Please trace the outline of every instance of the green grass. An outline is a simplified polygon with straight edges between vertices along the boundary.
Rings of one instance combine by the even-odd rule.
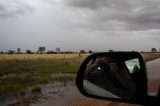
[[[16,75],[24,73],[28,74],[26,73],[36,74],[37,72],[41,74],[49,74],[55,72],[55,73],[59,72],[64,73],[74,73],[76,72],[78,67],[79,67],[81,61],[77,61],[73,59],[70,59],[66,60],[33,60],[27,61],[21,60],[9,61],[5,61],[0,63],[0,76],[12,74],[16,74]]]
[[[41,86],[39,85],[34,85],[36,86],[32,86],[32,93],[35,94],[41,94],[42,93]]]
[[[23,91],[29,87],[36,86],[40,84],[44,84],[51,80],[54,81],[60,81],[73,80],[73,78],[69,76],[60,76],[52,78],[51,75],[54,73],[76,73],[78,70],[81,60],[80,58],[75,58],[73,59],[57,60],[55,59],[49,60],[45,59],[29,60],[13,60],[0,62],[0,94],[1,96]]]

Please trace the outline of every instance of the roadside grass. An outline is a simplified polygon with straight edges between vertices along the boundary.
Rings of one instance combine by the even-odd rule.
[[[153,60],[156,59],[160,58],[160,52],[147,52],[145,53],[146,52],[142,53],[143,56],[145,61],[148,62]]]
[[[82,60],[79,60],[75,58],[75,59],[56,60],[52,59],[54,60],[47,60],[43,59],[45,60],[40,59],[36,60],[31,60],[27,61],[23,60],[16,60],[6,61],[0,62],[0,75],[1,77],[5,75],[7,76],[7,75],[11,77],[15,75],[30,74],[41,74],[39,75],[54,73],[52,72],[69,73],[75,73],[75,71],[79,65],[81,61]]]
[[[18,92],[22,92],[29,87],[36,86],[41,84],[45,84],[49,82],[50,81],[62,81],[71,80],[75,79],[71,76],[62,76],[52,77],[52,74],[58,74],[56,73],[66,74],[68,73],[73,74],[77,72],[80,65],[80,64],[84,58],[85,57],[74,57],[76,58],[58,59],[40,59],[22,60],[5,60],[0,62],[0,95],[3,96],[13,94]]]
[[[90,54],[86,53],[84,54],[0,54],[0,61],[10,60],[8,61],[13,60],[26,60],[24,61],[31,60],[35,60],[40,59],[45,60],[43,59],[47,60],[60,59],[71,59],[76,58],[85,57],[89,55]]]
[[[41,94],[42,93],[41,86],[39,85],[34,85],[36,86],[32,86],[32,93],[35,95]]]

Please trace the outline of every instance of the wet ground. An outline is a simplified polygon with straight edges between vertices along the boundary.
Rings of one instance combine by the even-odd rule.
[[[54,106],[52,105],[57,106],[65,106],[78,99],[83,98],[83,97],[78,91],[75,86],[74,82],[57,82],[53,84],[47,84],[47,87],[46,85],[43,91],[44,98],[38,99],[40,100],[36,103],[31,104],[30,106]]]
[[[79,92],[73,82],[70,82],[66,84],[59,82],[61,83],[54,84],[50,84],[45,87],[47,87],[45,93],[45,98],[43,98],[39,99],[39,101],[30,105],[31,106],[116,106],[114,105],[123,106],[133,106],[133,104],[128,104],[115,102],[103,100],[93,99],[85,97],[79,93]]]
[[[88,98],[80,94],[75,85],[74,79],[69,81],[58,81],[51,82],[41,87],[42,91],[42,93],[36,101],[37,102],[30,103],[30,105],[28,106],[116,106],[137,106],[137,105],[121,103],[110,101],[100,100]],[[160,79],[159,81],[160,71],[159,73],[160,69],[159,63],[160,65],[160,59],[158,59],[147,63],[146,65],[147,65],[148,78],[150,79],[148,83],[149,85],[149,94],[152,95],[156,95],[159,85]],[[6,101],[9,102],[10,102],[10,100],[14,101],[22,99],[21,98],[21,96],[13,96]],[[15,106],[25,106],[28,104],[19,104]],[[53,77],[61,76],[61,75],[55,74],[57,75],[53,75]],[[69,75],[69,74],[65,76],[70,76],[75,77],[75,75]],[[3,106],[2,103],[0,106]],[[28,95],[30,94],[29,92]]]
[[[30,105],[32,106],[116,106],[139,106],[141,105],[136,105],[124,103],[120,103],[111,101],[99,100],[95,99],[87,98],[81,95],[77,89],[76,88],[73,82],[72,84],[68,84],[65,88],[61,89],[60,88],[57,94],[56,95],[58,96],[54,96],[55,94],[52,95],[54,98],[44,102],[39,102],[35,104]],[[148,78],[149,78],[148,85],[149,91],[148,89],[148,94],[151,95],[156,95],[157,93],[160,81],[159,79],[160,73],[160,68],[159,63],[160,65],[160,59],[158,59],[151,61],[146,64],[147,68]]]
[[[57,79],[55,80],[53,80],[46,84],[40,86],[40,92],[31,92],[33,91],[29,88],[25,91],[25,95],[21,94],[22,93],[17,93],[5,96],[5,97],[0,96],[0,106],[29,106],[27,105],[34,106],[52,106],[52,104],[56,104],[53,106],[62,106],[64,102],[64,106],[69,100],[73,101],[75,97],[76,98],[82,97],[83,96],[79,93],[78,92],[75,86],[75,74],[63,74],[57,73],[52,75],[53,79]]]

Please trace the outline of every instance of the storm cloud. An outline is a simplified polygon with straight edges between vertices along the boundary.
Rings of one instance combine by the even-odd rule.
[[[39,46],[45,46],[47,50],[55,50],[55,48],[59,47],[63,50],[73,50],[77,51],[82,49],[86,50],[101,51],[106,51],[110,49],[117,50],[138,50],[140,51],[145,50],[147,51],[154,47],[159,49],[160,42],[160,1],[158,0],[1,0],[0,3],[0,51],[2,50],[6,51],[12,49],[20,48],[25,51],[26,49],[30,49],[35,51]]]
[[[17,15],[22,15],[32,12],[34,9],[31,4],[32,3],[27,1],[29,0],[1,0],[0,3],[0,18],[4,18],[13,17]]]
[[[136,0],[132,1],[128,0],[64,0],[65,4],[68,6],[78,10],[74,12],[78,12],[81,10],[82,13],[80,14],[85,14],[86,16],[85,18],[80,16],[79,18],[81,18],[81,21],[85,23],[84,26],[81,24],[80,26],[84,27],[85,29],[86,23],[88,27],[94,30],[105,30],[109,29],[118,30],[141,30],[160,29],[160,1],[158,0]],[[87,12],[90,11],[90,13]]]

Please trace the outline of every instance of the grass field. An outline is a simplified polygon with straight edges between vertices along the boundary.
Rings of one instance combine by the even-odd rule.
[[[35,88],[36,85],[48,83],[48,81],[49,81],[59,80],[64,81],[72,78],[68,77],[62,77],[54,78],[50,76],[54,73],[76,73],[81,63],[88,54],[84,54],[80,56],[78,55],[80,54],[19,54],[11,55],[3,54],[5,55],[0,55],[0,95],[2,96],[12,94],[19,92],[22,92],[29,87]],[[142,54],[145,60],[146,61],[150,61],[157,58],[160,58],[160,54],[158,53],[144,53]]]
[[[66,77],[59,76],[58,78],[53,78],[50,76],[54,73],[76,73],[78,69],[80,64],[82,61],[87,55],[83,55],[79,56],[78,54],[64,54],[55,54],[51,55],[43,54],[42,55],[36,54],[38,55],[33,54],[29,55],[25,54],[15,55],[8,55],[4,54],[6,55],[0,55],[0,96],[12,94],[13,93],[22,92],[29,87],[36,86],[36,85],[48,83],[48,81],[52,80],[52,81],[56,80],[56,81],[60,80],[62,81],[66,80],[71,79],[70,77],[66,78]]]
[[[80,54],[82,55],[76,54],[8,54],[10,55],[6,54],[0,54],[0,61],[10,60],[8,61],[13,60],[26,60],[24,61],[29,60],[33,60],[42,59],[40,60],[44,59],[46,60],[61,59],[65,59],[80,58],[85,57],[89,55],[90,54]]]
[[[145,62],[151,61],[155,59],[160,58],[160,53],[155,53],[157,52],[153,53],[145,52],[147,53],[142,53],[143,56],[145,61],[147,61]]]

